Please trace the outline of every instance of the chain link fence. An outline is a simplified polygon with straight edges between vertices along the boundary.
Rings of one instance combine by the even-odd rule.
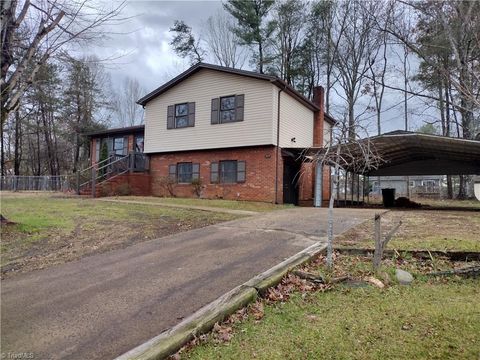
[[[58,176],[24,176],[9,175],[0,177],[0,190],[9,191],[68,191],[74,189],[76,182],[71,176],[64,175]]]

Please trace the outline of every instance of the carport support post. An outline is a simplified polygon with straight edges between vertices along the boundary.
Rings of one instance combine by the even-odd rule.
[[[353,207],[354,199],[354,185],[355,173],[352,173],[351,180],[351,204]]]
[[[315,183],[314,202],[314,206],[316,207],[320,207],[322,206],[322,202],[323,178],[323,165],[319,162],[317,162],[315,169]]]

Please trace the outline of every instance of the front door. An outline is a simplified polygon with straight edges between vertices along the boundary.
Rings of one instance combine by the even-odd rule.
[[[283,203],[298,205],[299,185],[298,187],[300,172],[300,165],[292,159],[285,157],[284,160],[283,183]]]

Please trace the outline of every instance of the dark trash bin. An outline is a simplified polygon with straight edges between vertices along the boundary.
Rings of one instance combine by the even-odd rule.
[[[393,188],[385,188],[383,189],[382,190],[382,194],[383,204],[385,208],[393,207],[395,203],[395,189]]]

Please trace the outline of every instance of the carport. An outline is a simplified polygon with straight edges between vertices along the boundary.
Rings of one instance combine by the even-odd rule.
[[[374,152],[383,160],[377,168],[360,172],[352,167],[344,166],[342,170],[345,171],[346,177],[344,184],[344,195],[345,203],[349,199],[354,202],[354,195],[356,191],[356,199],[359,203],[360,193],[365,197],[364,191],[360,191],[360,177],[367,178],[371,176],[400,176],[423,175],[480,175],[480,141],[403,131],[395,131],[359,141],[369,144]],[[321,206],[323,200],[321,192],[322,184],[322,167],[319,163],[316,171],[315,194],[315,206]],[[361,149],[357,144],[352,143],[343,145],[340,152],[345,155],[358,157],[362,156]],[[320,155],[324,149],[316,152]]]

